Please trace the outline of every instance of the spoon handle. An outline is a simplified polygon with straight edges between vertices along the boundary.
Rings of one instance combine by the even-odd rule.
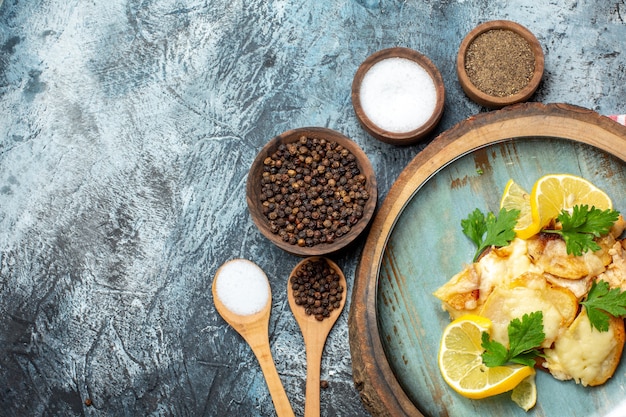
[[[315,342],[307,346],[306,356],[307,364],[307,373],[305,399],[305,406],[304,417],[320,417],[320,381],[321,359],[324,347],[325,340],[320,343],[317,339]],[[311,338],[312,342],[315,338]]]
[[[281,381],[277,371],[275,365],[271,352],[268,338],[253,337],[248,342],[252,349],[259,363],[264,376],[277,413],[278,417],[295,417],[294,413]]]

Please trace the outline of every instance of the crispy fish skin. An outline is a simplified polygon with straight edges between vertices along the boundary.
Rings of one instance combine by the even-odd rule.
[[[480,283],[480,278],[478,270],[475,263],[466,267],[460,272],[453,277],[445,284],[436,290],[434,295],[442,301],[444,309],[450,312],[451,315],[456,316],[464,313],[468,313],[474,310],[478,307],[478,303]]]

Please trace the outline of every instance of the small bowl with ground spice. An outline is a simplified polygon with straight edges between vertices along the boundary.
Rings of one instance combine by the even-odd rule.
[[[429,58],[411,48],[395,47],[378,51],[368,57],[358,68],[353,79],[351,95],[354,109],[357,118],[365,130],[374,137],[384,142],[397,145],[407,145],[415,143],[430,133],[440,120],[443,113],[445,94],[443,79],[439,71]]]
[[[459,81],[467,96],[480,105],[490,108],[499,108],[528,100],[534,93],[538,87],[544,71],[544,56],[542,48],[536,37],[525,27],[515,22],[504,20],[496,20],[484,23],[476,27],[465,37],[460,46],[457,57],[457,73]]]
[[[276,245],[291,254],[304,257],[325,255],[337,252],[349,245],[365,230],[372,218],[377,204],[377,183],[373,169],[366,155],[356,143],[337,131],[319,127],[306,127],[288,131],[270,140],[257,155],[249,171],[246,188],[248,206],[252,219],[262,234]]]

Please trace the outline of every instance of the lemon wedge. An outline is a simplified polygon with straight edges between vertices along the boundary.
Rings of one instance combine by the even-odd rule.
[[[517,223],[514,229],[516,236],[521,239],[527,239],[540,231],[541,226],[533,221],[530,199],[530,194],[512,179],[509,179],[503,192],[500,203],[500,208],[504,208],[508,210],[519,210],[520,213],[517,219]]]
[[[489,319],[474,315],[465,315],[451,322],[444,331],[442,336],[438,358],[439,369],[444,379],[448,385],[464,397],[475,399],[481,399],[513,390],[523,379],[535,373],[533,367],[515,364],[503,366],[491,367],[484,365],[482,358],[481,336],[482,332],[489,332],[492,323]]]
[[[613,208],[612,201],[608,195],[589,181],[583,178],[569,174],[550,174],[544,176],[537,180],[532,189],[530,196],[530,204],[533,221],[533,223],[538,224],[540,229],[546,226],[554,219],[558,217],[562,210],[570,210],[577,205],[587,205],[590,207],[594,206],[598,209],[604,210]]]
[[[535,406],[537,398],[537,390],[535,380],[535,373],[527,377],[523,380],[512,390],[511,397],[512,400],[525,411],[529,411],[533,407]]]

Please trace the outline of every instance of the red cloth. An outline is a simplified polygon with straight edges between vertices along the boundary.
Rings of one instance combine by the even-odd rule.
[[[617,122],[623,125],[626,125],[626,114],[623,114],[619,115],[612,115],[608,116],[608,117]]]

